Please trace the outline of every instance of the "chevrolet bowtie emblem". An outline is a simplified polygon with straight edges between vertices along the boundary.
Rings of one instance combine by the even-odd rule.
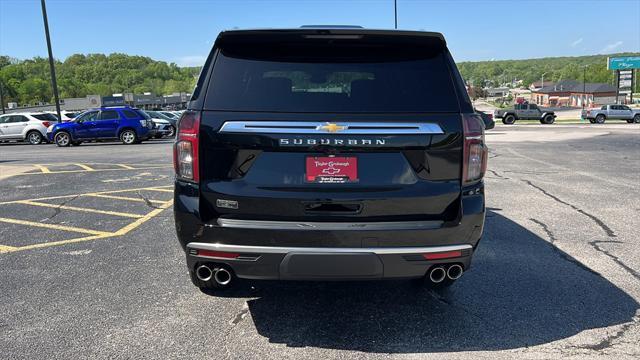
[[[326,123],[326,125],[320,126],[317,127],[317,130],[323,130],[328,132],[333,133],[344,130],[348,128],[347,126],[338,125],[334,123]]]

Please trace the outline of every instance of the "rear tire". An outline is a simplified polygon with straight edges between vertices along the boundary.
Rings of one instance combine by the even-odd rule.
[[[168,128],[169,130],[169,134],[168,132],[167,137],[174,137],[175,135],[175,127],[173,126],[169,126]]]
[[[540,121],[541,124],[553,124],[555,120],[555,118],[551,115],[547,115],[542,119]]]
[[[65,131],[61,131],[61,132],[56,133],[54,137],[54,141],[58,147],[67,147],[70,145],[71,141],[71,137],[69,133]]]
[[[124,129],[120,134],[120,139],[124,145],[131,145],[137,143],[138,141],[137,135],[134,130],[128,129]]]
[[[633,119],[633,122],[636,123],[640,123],[640,114],[636,114]]]
[[[42,134],[39,131],[35,130],[31,130],[33,131],[29,131],[26,135],[26,140],[32,145],[38,145],[42,143],[43,142],[43,138]]]
[[[511,125],[515,123],[516,119],[514,115],[506,115],[502,120],[503,124],[507,125]]]
[[[606,117],[604,115],[600,114],[601,115],[597,115],[595,119],[595,123],[602,124],[604,124],[606,119]]]

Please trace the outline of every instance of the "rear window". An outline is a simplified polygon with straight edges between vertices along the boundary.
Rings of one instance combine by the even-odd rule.
[[[233,57],[220,53],[215,61],[212,80],[205,99],[205,108],[212,110],[239,111],[338,112],[458,112],[459,107],[445,53],[441,52],[427,58],[398,59],[375,61],[351,61],[335,62],[325,58],[318,62],[308,59],[297,61]]]
[[[43,121],[53,121],[57,122],[58,120],[57,116],[47,113],[43,113],[45,114],[34,114],[30,115],[37,119]]]

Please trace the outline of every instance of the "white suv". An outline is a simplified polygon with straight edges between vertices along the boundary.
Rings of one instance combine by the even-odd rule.
[[[12,140],[17,140],[26,141],[33,145],[37,145],[47,140],[46,133],[48,127],[57,122],[57,117],[51,114],[45,113],[13,113],[0,116],[0,142]]]

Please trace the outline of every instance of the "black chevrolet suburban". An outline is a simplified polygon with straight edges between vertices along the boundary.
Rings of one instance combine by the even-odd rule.
[[[199,78],[188,109],[180,119],[174,151],[175,178],[175,221],[178,239],[185,252],[192,283],[206,291],[230,287],[235,279],[306,280],[422,279],[426,285],[437,287],[450,285],[470,268],[471,258],[483,233],[485,210],[483,175],[488,164],[483,121],[473,108],[460,75],[441,34],[430,32],[317,27],[293,29],[225,31],[219,34]]]

